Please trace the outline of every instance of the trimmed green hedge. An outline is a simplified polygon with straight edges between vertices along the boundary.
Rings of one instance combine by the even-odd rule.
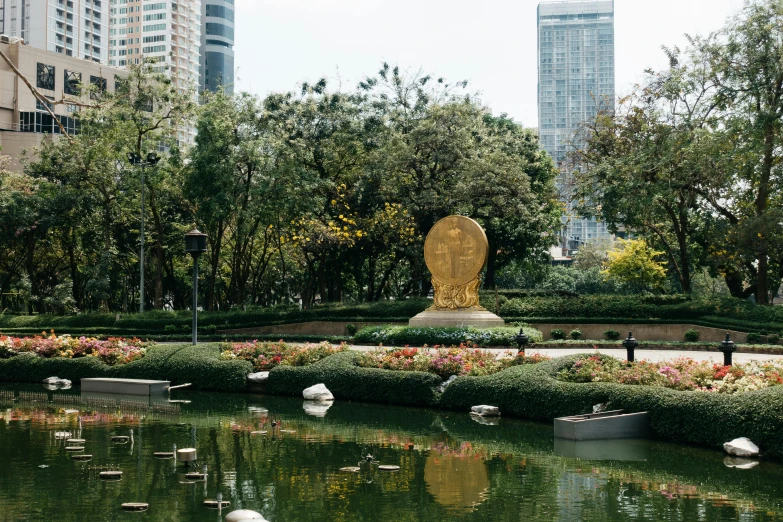
[[[44,358],[31,354],[23,354],[7,359],[0,360],[0,381],[21,382],[39,382],[48,377],[55,376],[68,379],[78,384],[81,378],[96,377],[107,377],[169,380],[173,385],[191,383],[194,389],[222,391],[240,391],[246,388],[246,377],[252,370],[252,366],[249,362],[240,360],[219,360],[220,349],[216,343],[195,346],[185,345],[158,346],[150,348],[144,358],[124,365],[108,366],[95,357],[86,357],[74,359],[60,358]]]
[[[353,338],[353,342],[357,344],[366,343],[372,345],[381,344],[391,346],[422,346],[426,344],[430,346],[440,345],[451,346],[463,343],[470,345],[476,344],[483,347],[512,347],[518,345],[514,339],[520,328],[512,327],[483,328],[467,327],[446,327],[436,328],[412,327],[392,325],[363,327]],[[531,327],[523,327],[531,342],[541,342],[543,338],[541,332]]]
[[[400,372],[371,368],[363,368],[356,366],[357,352],[342,352],[326,358],[312,365],[303,367],[279,366],[272,369],[265,389],[266,393],[302,397],[303,389],[322,382],[340,400],[352,400],[412,406],[434,406],[437,398],[435,388],[443,382],[439,376],[423,372]]]
[[[550,421],[557,417],[591,412],[593,404],[608,403],[612,409],[623,409],[630,412],[649,411],[653,429],[660,438],[717,447],[728,441],[741,436],[749,437],[769,456],[783,459],[783,387],[774,387],[759,391],[730,395],[713,393],[681,392],[664,388],[603,383],[580,384],[561,382],[553,378],[557,372],[573,364],[576,359],[585,355],[571,355],[531,366],[517,366],[487,377],[460,377],[448,387],[439,402],[439,407],[464,411],[477,404],[490,404],[498,406],[504,413],[533,420]]]

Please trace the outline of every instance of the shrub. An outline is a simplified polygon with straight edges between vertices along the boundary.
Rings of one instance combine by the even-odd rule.
[[[68,358],[97,357],[108,365],[125,364],[144,357],[147,349],[152,344],[143,342],[138,339],[130,339],[114,338],[104,341],[93,338],[81,337],[77,338],[66,335],[57,336],[52,334],[23,338],[17,338],[5,336],[0,336],[0,358],[8,358],[19,354],[28,352],[44,358]]]
[[[347,326],[346,324],[346,329],[347,333],[351,336],[353,336],[356,334],[357,330],[357,329],[356,325],[352,324],[348,324]]]
[[[698,341],[700,335],[698,330],[694,329],[689,329],[685,332],[684,337],[685,341],[690,342],[694,342]]]
[[[252,366],[249,362],[240,360],[224,361],[219,359],[220,350],[218,344],[204,344],[193,347],[189,345],[170,345],[150,347],[143,358],[121,365],[109,366],[96,357],[84,357],[73,359],[57,357],[47,358],[39,357],[29,352],[8,359],[0,360],[0,381],[21,382],[40,382],[47,377],[56,376],[68,379],[78,383],[81,378],[96,377],[107,377],[169,380],[173,385],[191,383],[194,389],[225,391],[241,391],[246,386],[246,377],[252,370]]]
[[[767,343],[773,345],[778,343],[781,337],[777,334],[769,334],[767,337]]]
[[[573,329],[569,334],[570,338],[576,340],[577,340],[581,338],[582,334],[581,330],[577,329]]]
[[[380,344],[396,346],[433,346],[437,345],[456,346],[461,344],[483,346],[514,346],[518,343],[513,339],[518,333],[518,329],[511,327],[504,327],[483,329],[472,327],[434,328],[424,328],[387,325],[383,326],[362,328],[354,337],[354,342],[376,345]],[[524,327],[525,332],[533,343],[542,341],[541,332],[532,328]]]
[[[286,366],[279,366],[271,370],[266,386],[267,393],[300,397],[304,388],[323,382],[338,400],[354,400],[416,406],[430,406],[436,403],[437,396],[435,390],[443,381],[439,376],[429,373],[415,371],[403,372],[372,368],[362,368],[357,366],[358,352],[345,351],[326,358],[312,365],[300,367]]]
[[[621,335],[618,331],[610,329],[605,331],[604,334],[609,340],[617,340],[619,339]]]
[[[465,347],[435,350],[431,350],[405,347],[401,349],[378,349],[360,354],[356,359],[359,366],[369,368],[379,368],[400,371],[419,371],[433,373],[445,378],[454,375],[489,375],[514,365],[529,364],[534,364],[550,358],[539,354],[518,355],[514,352],[506,352],[505,357],[498,358],[498,354],[477,349],[470,349]]]
[[[565,333],[563,329],[554,329],[550,330],[550,335],[552,339],[559,340],[565,339]]]
[[[263,342],[253,341],[244,343],[224,343],[220,345],[221,352],[220,356],[221,360],[228,360],[241,359],[251,363],[256,371],[268,370],[279,365],[285,365],[302,366],[316,362],[330,355],[348,349],[344,344],[334,347],[327,342],[316,344],[308,344],[301,346],[288,344],[282,341],[274,342]]]
[[[761,343],[762,338],[761,334],[753,332],[747,334],[747,342],[751,344]]]

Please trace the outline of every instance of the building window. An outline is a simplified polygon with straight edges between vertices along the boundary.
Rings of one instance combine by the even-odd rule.
[[[64,72],[64,90],[65,94],[80,96],[81,92],[81,88],[82,74],[78,72],[66,70]]]
[[[37,87],[42,89],[55,90],[55,67],[53,66],[37,63]]]
[[[107,81],[105,78],[93,76],[90,76],[90,82],[93,87],[90,94],[90,99],[100,99],[102,93],[106,91],[107,87]]]

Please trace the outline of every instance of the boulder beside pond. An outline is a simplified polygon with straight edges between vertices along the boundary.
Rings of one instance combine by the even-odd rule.
[[[473,406],[470,413],[473,415],[484,416],[500,416],[500,412],[499,408],[495,406],[485,405],[480,405],[476,406]]]
[[[740,457],[757,457],[759,454],[759,447],[747,438],[745,437],[740,437],[724,444],[723,446],[725,451],[730,455]]]
[[[326,388],[325,384],[320,383],[303,390],[303,397],[305,400],[320,401],[333,401],[334,397],[332,393]]]

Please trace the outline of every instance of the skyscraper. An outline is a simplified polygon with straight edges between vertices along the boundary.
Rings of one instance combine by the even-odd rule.
[[[108,64],[108,47],[109,15],[108,0],[0,0],[0,34],[21,38],[32,47],[103,64]]]
[[[227,92],[233,92],[234,76],[234,12],[234,0],[202,0],[202,11],[201,15],[202,27],[201,35],[200,82],[200,91],[209,90],[215,92],[221,84]]]
[[[614,1],[610,0],[568,1],[543,2],[538,5],[538,87],[539,133],[541,145],[554,159],[559,167],[565,159],[568,149],[580,124],[594,118],[599,109],[613,109],[615,100],[614,41]],[[567,208],[568,222],[564,224],[562,246],[572,251],[590,239],[603,239],[611,237],[605,224],[594,219],[576,218],[573,209],[574,204],[568,197],[569,178],[564,172],[558,179],[558,189]]]
[[[166,1],[144,0],[111,0],[110,56],[108,64],[120,67],[141,63],[142,58],[151,58],[167,65],[174,84],[182,88],[199,87],[199,67],[201,20],[201,0],[172,0]]]

